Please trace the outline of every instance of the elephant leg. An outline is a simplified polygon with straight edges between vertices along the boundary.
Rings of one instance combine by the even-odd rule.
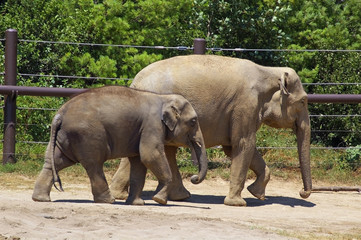
[[[142,161],[147,168],[153,173],[158,180],[159,182],[159,186],[161,186],[153,197],[152,199],[157,202],[163,205],[167,204],[169,186],[172,181],[172,174],[167,160],[164,153],[158,157],[146,159],[142,158]]]
[[[261,200],[265,200],[265,190],[266,186],[270,179],[270,171],[268,167],[264,161],[260,153],[259,153],[256,149],[252,160],[250,165],[250,169],[256,174],[256,181],[246,188],[256,197]],[[229,157],[233,156],[232,155],[232,148],[229,146],[223,146],[224,153]]]
[[[168,194],[168,198],[171,200],[179,201],[180,200],[184,200],[190,197],[191,195],[189,191],[184,187],[182,180],[176,161],[176,157],[177,147],[165,146],[165,151],[166,155],[171,171],[172,177],[172,181],[169,185]],[[159,183],[156,192],[163,188],[163,187],[162,183]]]
[[[53,183],[53,175],[52,170],[50,165],[45,162],[43,168],[40,173],[40,174],[37,178],[33,192],[32,198],[34,201],[45,202],[49,202],[51,201],[50,197],[50,193]]]
[[[141,195],[145,182],[145,178],[147,170],[144,164],[140,161],[140,157],[131,157],[133,158],[129,158],[130,164],[130,181],[129,194],[126,203],[132,205],[144,205],[144,201],[145,200],[141,199]]]
[[[117,171],[114,175],[112,179],[112,182],[110,186],[110,190],[113,196],[117,199],[125,200],[128,196],[129,181],[130,173],[130,163],[128,158],[121,158],[120,163]]]
[[[51,201],[50,197],[50,193],[53,183],[53,176],[51,160],[51,155],[50,157],[51,151],[46,151],[44,166],[37,178],[33,192],[32,199],[35,201],[46,202]],[[54,154],[54,160],[55,168],[58,172],[59,171],[67,167],[75,164],[75,162],[66,157],[56,146]]]
[[[106,179],[103,169],[103,161],[86,161],[90,163],[86,164],[82,164],[83,166],[86,170],[90,180],[92,192],[94,200],[94,202],[99,203],[112,203],[116,200],[115,199],[111,194]],[[83,162],[85,161],[80,161]]]
[[[239,145],[232,146],[232,162],[230,170],[231,171],[230,176],[230,188],[229,192],[224,201],[224,205],[237,206],[247,206],[246,201],[241,197],[241,193],[244,187],[247,176],[248,169],[249,169],[254,152],[255,148],[252,143],[255,142],[255,136],[250,139],[242,139]]]
[[[254,171],[257,177],[254,183],[253,183],[247,188],[251,194],[258,198],[258,199],[263,200],[265,199],[265,190],[266,186],[270,179],[270,171],[264,160],[261,155],[257,150],[255,150],[252,161],[250,167],[251,170]]]
[[[240,161],[240,157],[238,156],[234,158],[233,157],[230,172],[231,170],[230,179],[230,188],[229,192],[224,201],[225,206],[226,205],[235,206],[245,206],[247,205],[245,201],[241,196],[241,193],[244,187],[244,186],[246,179],[247,172],[249,165],[245,164],[245,163]]]

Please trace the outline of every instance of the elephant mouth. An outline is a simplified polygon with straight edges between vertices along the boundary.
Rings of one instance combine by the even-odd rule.
[[[193,148],[194,147],[195,147],[198,146],[196,147],[202,148],[202,146],[200,142],[196,141],[192,141]]]
[[[188,135],[187,138],[187,147],[193,148],[195,149],[199,148],[198,149],[202,148],[202,146],[201,142],[197,140],[193,137]]]

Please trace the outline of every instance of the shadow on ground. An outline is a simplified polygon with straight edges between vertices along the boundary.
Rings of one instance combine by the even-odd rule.
[[[254,198],[245,198],[248,207],[260,207],[270,205],[275,205],[275,204],[293,207],[299,206],[302,207],[313,207],[317,205],[313,203],[303,199],[281,196],[268,196],[264,201]],[[209,195],[203,195],[194,194],[188,199],[184,200],[184,202],[203,204],[223,204],[225,196]],[[73,199],[60,199],[53,202],[61,202],[82,203],[95,203],[91,200]],[[154,193],[153,191],[144,191],[141,197],[145,200],[151,200]],[[169,201],[167,206],[181,206],[176,203],[179,201]],[[125,205],[125,200],[118,200],[113,204]],[[145,205],[154,205],[149,203]],[[155,206],[160,204],[154,203]]]
[[[254,198],[245,198],[248,207],[257,207],[277,204],[280,205],[288,206],[293,207],[297,206],[306,207],[313,207],[317,205],[313,203],[302,199],[295,198],[282,196],[268,196],[264,201]],[[225,196],[203,195],[199,195],[193,194],[190,199],[186,200],[189,202],[208,204],[223,204]]]

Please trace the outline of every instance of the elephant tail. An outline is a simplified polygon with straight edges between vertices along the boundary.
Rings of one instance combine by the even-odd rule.
[[[58,132],[62,123],[62,115],[60,114],[56,114],[52,122],[51,130],[50,147],[51,155],[50,153],[51,159],[51,163],[53,175],[53,184],[55,188],[59,191],[64,191],[62,187],[62,184],[59,176],[57,171],[55,167],[55,160],[54,160],[56,141]],[[57,182],[59,185],[59,189],[56,184]]]

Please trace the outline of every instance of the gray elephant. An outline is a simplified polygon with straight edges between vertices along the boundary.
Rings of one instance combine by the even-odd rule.
[[[50,201],[50,192],[53,184],[57,183],[62,191],[61,183],[57,172],[78,162],[85,168],[90,180],[94,201],[101,203],[111,203],[115,201],[109,189],[103,170],[103,165],[106,160],[123,157],[129,157],[131,166],[130,175],[130,191],[127,204],[143,205],[144,201],[140,197],[144,184],[146,172],[146,168],[150,169],[158,179],[160,188],[152,199],[161,204],[167,204],[169,185],[172,180],[171,170],[166,158],[165,147],[179,145],[188,146],[196,152],[199,163],[199,175],[192,176],[191,181],[196,184],[201,182],[205,178],[207,170],[207,161],[205,146],[196,113],[189,102],[182,96],[173,94],[161,95],[144,91],[117,86],[110,86],[90,90],[76,96],[63,105],[58,111],[52,122],[50,139],[45,156],[45,162],[42,170],[36,181],[32,198],[36,201]]]
[[[301,197],[306,198],[310,195],[312,187],[310,164],[310,124],[308,112],[307,95],[303,88],[299,77],[293,69],[282,67],[265,67],[246,60],[228,57],[209,55],[191,55],[189,56],[180,56],[156,62],[141,70],[136,76],[131,87],[162,93],[175,93],[183,95],[192,105],[197,112],[206,147],[222,145],[224,151],[231,159],[230,187],[229,192],[224,201],[225,205],[245,206],[247,202],[240,196],[245,184],[248,169],[253,170],[257,177],[255,182],[247,188],[257,198],[264,200],[265,196],[265,188],[270,178],[270,172],[261,155],[256,148],[256,132],[262,124],[277,128],[292,128],[297,136],[298,151],[304,189],[300,191]],[[126,181],[119,176],[126,176],[128,171],[123,162],[114,177],[113,189],[120,190],[126,185]],[[180,179],[173,181],[170,196],[173,196],[172,192],[177,192],[176,196],[179,200],[189,197],[188,191],[184,189]],[[167,154],[169,161],[176,162],[175,151]],[[172,172],[178,172],[177,168],[172,168]]]

